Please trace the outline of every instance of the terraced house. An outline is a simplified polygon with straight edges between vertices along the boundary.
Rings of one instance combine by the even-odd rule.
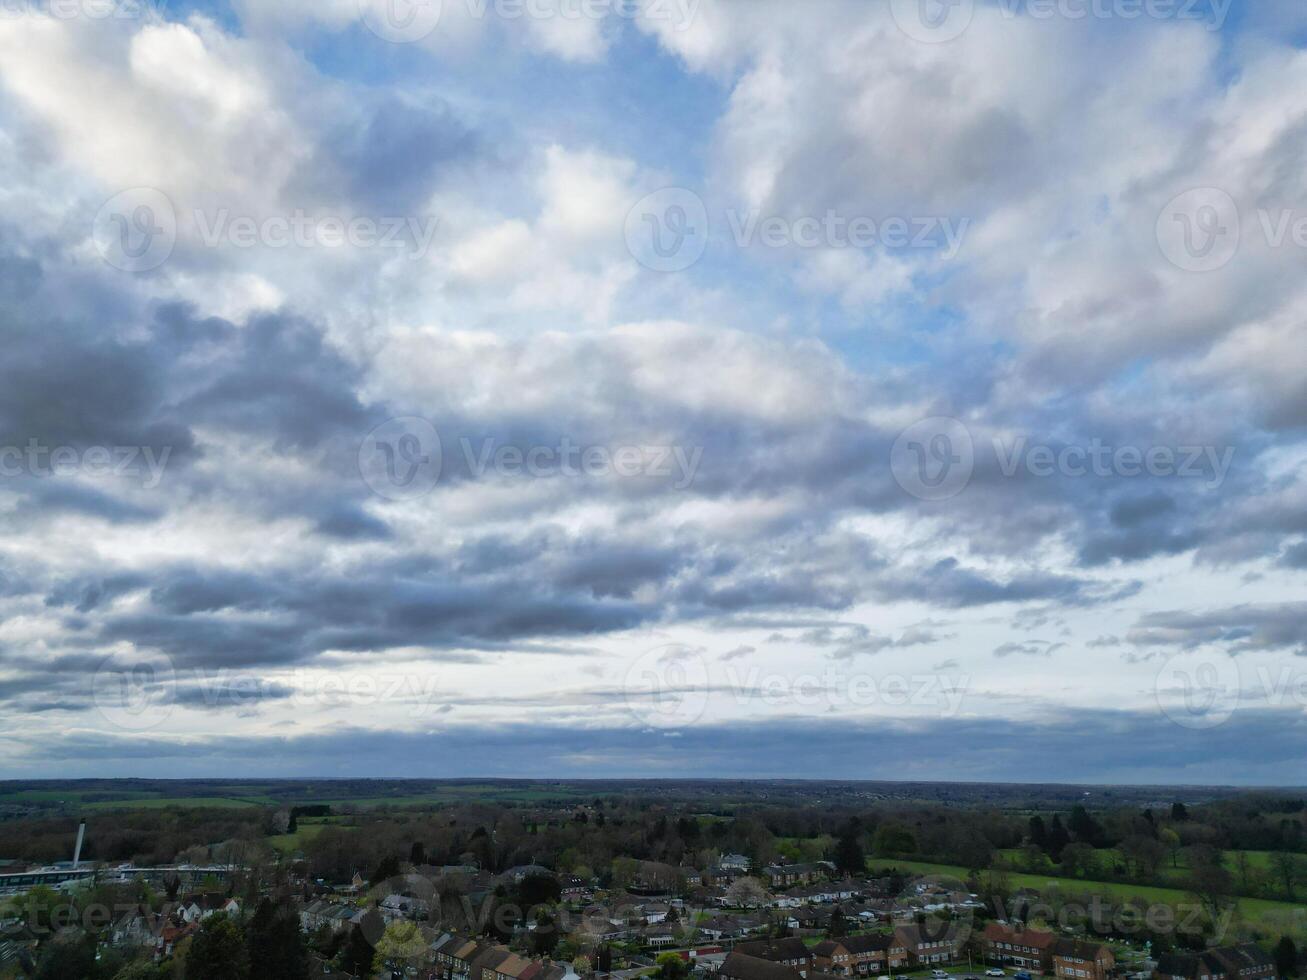
[[[1105,945],[1065,938],[1056,940],[1052,948],[1053,971],[1059,980],[1105,980],[1115,965],[1115,958],[1110,948]]]
[[[903,925],[895,928],[893,935],[906,950],[910,965],[932,965],[952,962],[958,958],[964,937],[961,930],[954,923],[928,922],[924,924]]]
[[[1153,975],[1154,980],[1272,980],[1276,975],[1274,961],[1268,953],[1255,943],[1248,943],[1235,946],[1213,948],[1200,953],[1174,953],[1161,955]]]
[[[1016,966],[1027,971],[1040,974],[1051,972],[1053,968],[1053,946],[1057,939],[1054,933],[1040,930],[1020,928],[997,922],[989,922],[982,933],[986,961],[991,963]]]
[[[824,941],[813,947],[814,962],[817,969],[839,976],[867,976],[903,968],[908,962],[908,952],[906,947],[896,935],[879,934],[857,936]]]

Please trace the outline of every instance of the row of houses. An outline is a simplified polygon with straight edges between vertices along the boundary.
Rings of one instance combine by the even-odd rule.
[[[429,975],[430,980],[580,980],[579,975],[570,964],[523,956],[505,946],[445,933],[431,944],[433,968]]]
[[[1053,975],[1061,980],[1105,980],[1115,967],[1115,957],[1107,945],[1057,936],[1052,932],[991,921],[984,929],[982,936],[986,958],[990,962],[1014,966],[1036,975]],[[1153,980],[1272,980],[1276,975],[1274,962],[1268,953],[1254,942],[1235,946],[1219,947],[1196,953],[1169,953],[1159,957]]]
[[[1199,953],[1173,953],[1160,956],[1153,980],[1272,980],[1276,975],[1275,964],[1270,955],[1254,942],[1233,946],[1213,948]]]

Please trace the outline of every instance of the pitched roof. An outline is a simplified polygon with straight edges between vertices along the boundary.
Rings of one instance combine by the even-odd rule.
[[[1090,961],[1095,961],[1105,953],[1110,954],[1110,949],[1102,944],[1087,942],[1081,940],[1066,938],[1059,938],[1053,945],[1053,954],[1060,957]]]
[[[734,978],[738,980],[796,980],[797,972],[793,968],[761,958],[736,951],[732,951],[726,958],[719,971],[719,976]]]
[[[757,940],[737,944],[736,949],[745,954],[775,961],[783,961],[799,959],[808,959],[812,955],[804,942],[796,936],[766,940]]]
[[[988,922],[985,927],[982,934],[984,939],[999,942],[1006,942],[1022,946],[1026,946],[1044,950],[1051,946],[1058,939],[1054,933],[1035,929],[1022,929],[996,922]]]

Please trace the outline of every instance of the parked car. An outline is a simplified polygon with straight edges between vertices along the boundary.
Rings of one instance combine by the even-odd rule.
[[[946,971],[939,969],[933,969],[931,975],[933,980],[948,980],[949,975]]]
[[[1013,980],[1033,980],[1032,975],[1027,971],[1022,970],[1014,974]]]
[[[988,977],[1005,977],[1005,971],[1001,968],[988,968],[985,975]]]

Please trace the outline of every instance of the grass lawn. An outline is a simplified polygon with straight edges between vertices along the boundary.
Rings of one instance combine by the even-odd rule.
[[[101,810],[123,810],[177,808],[247,808],[268,805],[259,799],[223,797],[176,797],[172,798],[156,797],[99,802],[86,804],[86,809]]]
[[[1051,875],[1005,872],[1013,887],[1027,887],[1042,891],[1055,886],[1065,893],[1087,893],[1116,898],[1138,897],[1145,900],[1171,904],[1192,901],[1183,889],[1065,878]],[[1275,931],[1290,931],[1285,927],[1290,924],[1295,932],[1307,927],[1307,910],[1300,904],[1242,897],[1238,902],[1239,911],[1247,922]],[[890,861],[876,859],[871,863],[874,868],[893,866],[923,874],[947,875],[965,880],[967,869],[959,866],[910,861]]]
[[[291,854],[301,849],[304,843],[320,834],[328,824],[324,823],[308,823],[304,819],[300,819],[297,824],[297,829],[295,834],[276,835],[265,838],[266,842],[282,853]]]

